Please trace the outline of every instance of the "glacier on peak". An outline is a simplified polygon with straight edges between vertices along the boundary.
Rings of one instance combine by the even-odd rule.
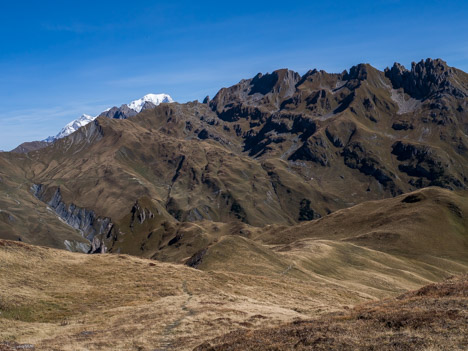
[[[96,115],[95,117],[85,114],[84,114],[77,119],[70,122],[64,127],[61,130],[56,136],[50,136],[47,138],[42,141],[51,142],[52,142],[56,140],[67,136],[71,134],[80,128],[86,125],[98,117]]]
[[[97,116],[94,117],[86,114],[84,114],[77,119],[69,123],[58,133],[56,137],[57,139],[62,138],[68,135],[69,135],[81,127],[84,126],[96,118]]]
[[[142,109],[145,103],[146,102],[150,102],[157,106],[158,105],[162,103],[170,103],[174,102],[172,98],[167,94],[147,94],[140,99],[132,101],[131,103],[127,104],[128,107],[133,110],[139,113]]]

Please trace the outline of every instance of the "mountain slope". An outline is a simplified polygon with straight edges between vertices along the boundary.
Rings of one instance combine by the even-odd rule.
[[[235,235],[229,235],[220,238],[206,258],[210,266],[206,271],[124,255],[87,255],[33,246],[12,241],[0,240],[0,341],[10,341],[4,345],[13,347],[30,344],[38,349],[95,350],[132,349],[149,350],[169,348],[188,350],[206,341],[230,331],[282,325],[299,319],[306,320],[331,312],[340,312],[357,303],[393,296],[441,279],[455,273],[467,272],[468,263],[448,257],[430,262],[422,256],[404,257],[366,249],[337,240],[317,240],[315,246],[299,242],[291,243],[297,250],[269,246]],[[334,249],[343,245],[347,245],[341,252]],[[217,251],[218,258],[216,266],[213,251]],[[402,320],[397,317],[385,317],[389,320]],[[389,313],[397,310],[397,306],[388,309]],[[306,252],[309,267],[304,265]],[[234,261],[228,256],[237,256]]]
[[[220,91],[211,101],[154,105],[143,98],[134,104],[140,113],[126,105],[109,111],[46,147],[24,154],[0,152],[0,239],[0,271],[0,349],[25,348],[74,350],[159,349],[235,349],[239,345],[283,348],[346,347],[370,349],[377,344],[392,349],[448,345],[455,349],[467,344],[463,336],[440,332],[444,323],[458,332],[465,324],[465,280],[456,281],[452,286],[430,287],[390,302],[386,301],[349,310],[349,306],[395,296],[468,271],[467,124],[468,75],[438,60],[428,60],[413,64],[410,71],[397,64],[382,72],[365,63],[337,75],[315,70],[302,75],[285,69],[257,76]],[[238,329],[255,329],[260,327],[269,329],[245,334]],[[85,255],[52,248],[93,253],[102,255]],[[436,291],[448,292],[442,301]]]
[[[33,141],[31,142],[25,142],[21,144],[15,148],[10,151],[10,152],[17,153],[29,153],[27,152],[38,150],[48,146],[50,142],[48,141]]]
[[[164,258],[162,252],[176,252],[181,247],[192,248],[193,256],[184,262],[189,265],[205,271],[220,270],[263,276],[273,276],[281,273],[307,281],[325,282],[347,287],[351,292],[365,285],[367,292],[379,297],[385,296],[389,291],[396,292],[400,289],[413,288],[425,282],[442,279],[447,269],[455,273],[465,273],[468,266],[468,198],[466,192],[457,193],[437,188],[428,188],[394,198],[368,202],[333,213],[321,219],[293,226],[268,226],[263,228],[243,227],[229,233],[221,226],[215,231],[207,225],[203,226],[212,239],[204,246],[195,244],[200,242],[199,234],[186,231],[174,243],[161,248],[158,259]],[[183,262],[186,252],[180,253],[179,262]]]
[[[9,155],[4,153],[0,155],[0,237],[5,239],[25,241],[34,244],[86,252],[90,249],[89,241],[82,237],[81,233],[67,225],[59,218],[55,212],[31,194],[30,183],[26,180],[23,169],[15,166],[5,155]],[[29,161],[24,156],[24,163]]]
[[[466,276],[454,277],[442,283],[429,285],[419,290],[405,294],[394,299],[358,306],[352,310],[319,318],[314,320],[297,322],[272,329],[264,329],[256,331],[237,331],[204,344],[194,349],[198,351],[235,350],[328,350],[332,349],[347,350],[411,350],[434,349],[467,350],[468,344],[468,318],[466,307],[468,300],[468,277]]]

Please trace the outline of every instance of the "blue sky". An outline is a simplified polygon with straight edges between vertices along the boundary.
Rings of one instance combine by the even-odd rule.
[[[237,1],[233,2],[211,1],[58,1],[2,1],[0,7],[0,149],[9,150],[24,141],[39,140],[57,133],[62,126],[84,113],[94,115],[109,107],[129,102],[148,93],[168,93],[177,101],[201,100],[207,95],[213,96],[221,87],[228,86],[259,73],[286,67],[303,73],[312,68],[324,69],[331,72],[340,72],[360,62],[367,62],[381,70],[397,61],[407,66],[423,58],[443,58],[450,65],[468,71],[468,1],[403,1],[393,0],[371,1]]]

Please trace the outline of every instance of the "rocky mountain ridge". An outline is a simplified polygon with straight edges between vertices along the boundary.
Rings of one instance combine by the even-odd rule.
[[[447,66],[443,60],[428,60],[413,65],[411,72],[396,64],[384,73],[367,64],[359,64],[341,73],[332,74],[314,69],[303,75],[285,69],[243,80],[231,87],[221,89],[212,100],[206,99],[205,103],[165,104],[142,112],[128,119],[99,118],[70,135],[41,150],[28,153],[26,158],[9,154],[4,157],[24,171],[25,182],[42,186],[47,196],[42,198],[47,204],[59,190],[64,205],[91,211],[99,218],[109,218],[114,225],[114,232],[97,235],[101,245],[111,252],[125,252],[148,257],[158,256],[159,249],[182,232],[198,232],[196,222],[230,223],[239,221],[244,226],[291,225],[320,218],[341,209],[367,201],[391,197],[427,186],[438,186],[453,190],[467,188],[468,127],[467,104],[468,78],[466,73]],[[132,210],[138,201],[142,213],[151,212],[141,224],[132,220]]]

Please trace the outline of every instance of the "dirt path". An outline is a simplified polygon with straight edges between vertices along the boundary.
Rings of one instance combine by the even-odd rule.
[[[182,313],[181,317],[180,317],[165,327],[163,334],[160,348],[154,351],[166,351],[173,350],[176,348],[172,345],[174,344],[174,339],[177,335],[174,335],[174,330],[181,324],[183,320],[189,316],[193,315],[195,312],[188,307],[188,305],[191,300],[193,296],[187,287],[187,283],[184,279],[182,286],[184,292],[187,296],[187,298],[181,307]]]

